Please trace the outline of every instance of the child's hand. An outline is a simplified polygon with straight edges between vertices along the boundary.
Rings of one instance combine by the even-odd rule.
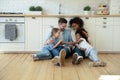
[[[60,40],[60,45],[64,45],[65,44],[64,40]]]
[[[86,50],[86,48],[80,48],[80,50],[85,52]]]
[[[53,44],[54,42],[54,40],[53,39],[49,39],[49,41],[48,39],[46,43],[49,44]]]

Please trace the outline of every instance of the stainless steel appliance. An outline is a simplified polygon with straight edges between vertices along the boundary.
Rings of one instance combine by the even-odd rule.
[[[24,17],[0,17],[0,43],[24,43],[24,42],[25,30],[24,32],[25,28],[25,22]],[[14,35],[18,35],[12,40],[6,38],[11,38],[9,37]],[[13,31],[16,31],[14,29],[18,30],[15,32],[17,33],[13,33]],[[13,28],[12,26],[14,25],[15,28]],[[9,27],[12,27],[11,30]],[[7,24],[7,28],[6,26]]]

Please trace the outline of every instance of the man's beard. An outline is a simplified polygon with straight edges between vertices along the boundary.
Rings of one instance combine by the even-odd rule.
[[[64,28],[59,29],[62,31],[63,31],[66,29]]]

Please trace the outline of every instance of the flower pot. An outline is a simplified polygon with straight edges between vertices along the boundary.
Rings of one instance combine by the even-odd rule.
[[[42,15],[42,11],[30,11],[27,13],[25,14],[36,15]]]
[[[91,13],[91,11],[84,11],[85,16],[86,15],[90,15]]]

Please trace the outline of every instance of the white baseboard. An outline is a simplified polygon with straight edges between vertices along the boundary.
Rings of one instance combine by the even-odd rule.
[[[120,51],[98,51],[98,53],[120,53]]]

